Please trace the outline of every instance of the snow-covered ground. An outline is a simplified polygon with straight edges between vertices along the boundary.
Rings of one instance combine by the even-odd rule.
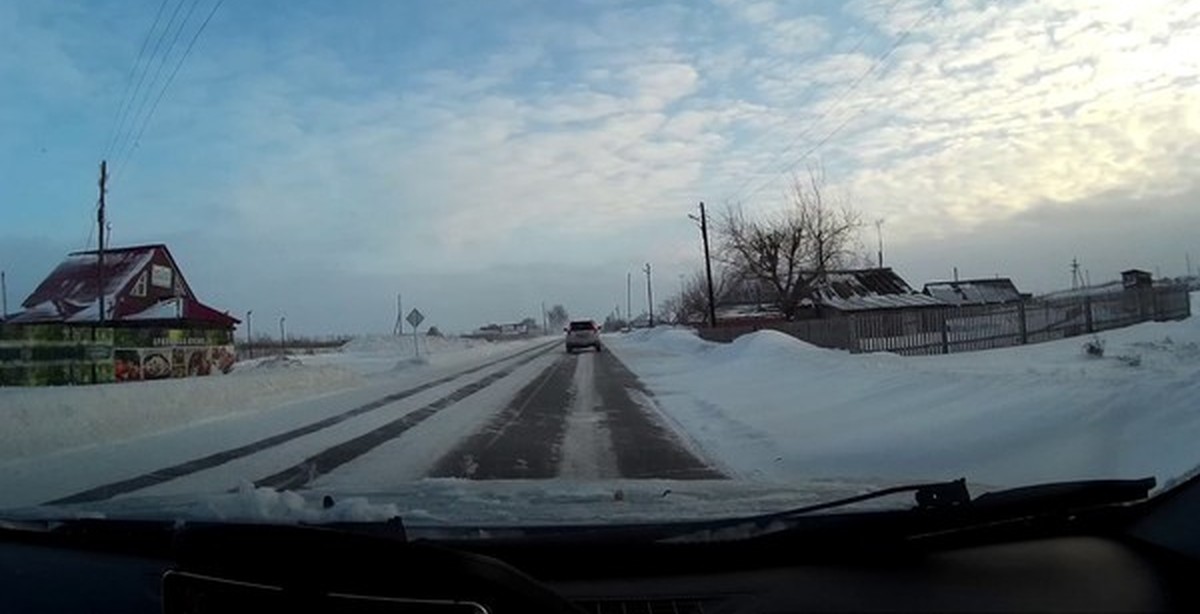
[[[431,378],[449,369],[520,349],[539,340],[492,343],[486,341],[452,338],[420,338],[420,358],[415,358],[412,337],[377,337],[354,338],[339,352],[283,358],[271,357],[241,362],[230,375],[89,386],[19,388],[0,388],[0,461],[38,456],[76,447],[112,443],[209,420],[258,411],[366,385],[401,375],[415,379]]]
[[[1103,358],[1090,357],[1081,349],[1089,337],[991,351],[908,358],[887,354],[854,355],[841,351],[821,349],[774,331],[762,331],[726,344],[709,343],[684,330],[653,330],[606,337],[607,344],[648,385],[668,419],[730,473],[755,482],[799,482],[815,478],[845,478],[893,481],[964,477],[976,484],[1008,486],[1060,479],[1157,476],[1161,486],[1200,465],[1200,317],[1178,322],[1148,323],[1099,334],[1106,348]],[[1193,313],[1200,307],[1200,293],[1192,293]]]

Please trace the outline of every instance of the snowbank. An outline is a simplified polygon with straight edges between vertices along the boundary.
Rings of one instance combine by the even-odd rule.
[[[1100,334],[1106,349],[1104,358],[1087,357],[1081,348],[1088,336],[1022,347],[941,356],[905,358],[888,354],[855,355],[815,347],[774,331],[760,331],[725,345],[706,342],[680,330],[650,331],[607,339],[609,345],[655,393],[666,416],[730,472],[751,479],[788,482],[815,477],[869,479],[885,481],[966,477],[973,482],[1002,486],[1073,478],[1158,476],[1160,484],[1194,470],[1200,459],[1200,317],[1180,322],[1148,323]]]
[[[193,422],[272,407],[297,399],[361,385],[362,378],[349,370],[334,366],[311,366],[298,359],[267,359],[241,365],[230,375],[86,386],[19,388],[0,388],[0,460],[37,455],[79,446],[112,442],[170,429]]]
[[[0,461],[45,454],[71,448],[126,440],[206,420],[260,410],[355,387],[403,373],[422,376],[420,369],[440,371],[516,350],[543,340],[539,339],[499,343],[465,339],[421,337],[421,358],[414,361],[412,337],[378,337],[355,338],[339,352],[295,357],[272,356],[238,363],[231,375],[89,386],[22,388],[0,388]]]
[[[454,337],[430,337],[419,334],[415,341],[419,348],[414,348],[414,336],[372,335],[353,338],[337,352],[304,357],[305,363],[315,365],[336,365],[366,376],[385,375],[397,371],[423,366],[447,366],[498,355],[541,340],[540,338],[500,342]]]

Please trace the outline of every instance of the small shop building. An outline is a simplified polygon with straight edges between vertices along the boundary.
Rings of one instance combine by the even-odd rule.
[[[198,300],[166,245],[154,244],[70,253],[22,303],[22,310],[0,323],[0,385],[61,385],[161,379],[227,373],[236,359],[233,334],[237,319]]]

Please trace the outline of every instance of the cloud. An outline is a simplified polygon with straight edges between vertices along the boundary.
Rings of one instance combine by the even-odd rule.
[[[372,15],[297,3],[284,11],[225,4],[110,192],[118,237],[125,241],[173,238],[217,287],[241,261],[253,262],[241,291],[251,296],[255,280],[304,280],[303,270],[391,286],[399,275],[456,275],[549,262],[590,271],[651,260],[684,270],[695,256],[695,233],[683,216],[700,200],[719,208],[727,198],[765,209],[778,206],[789,173],[821,160],[837,190],[850,194],[867,215],[886,217],[890,239],[928,263],[945,241],[1034,219],[1065,224],[1045,211],[1081,211],[1118,193],[1129,208],[1153,208],[1196,191],[1200,145],[1200,5],[1153,0],[1131,3],[1073,0],[1058,3],[909,0],[856,1],[845,5],[724,0],[716,3],[580,4],[546,10],[379,7]],[[97,32],[94,11],[56,3],[56,7],[0,6],[0,75],[21,90],[0,90],[0,124],[8,136],[2,157],[20,180],[0,188],[5,202],[24,202],[33,195],[60,217],[85,216],[94,197],[94,164],[103,136],[149,15],[100,11],[114,32]],[[74,158],[35,159],[27,151],[42,143],[74,143]],[[33,233],[55,231],[58,222],[45,215]]]

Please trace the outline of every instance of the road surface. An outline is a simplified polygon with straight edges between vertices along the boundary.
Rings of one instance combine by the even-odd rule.
[[[457,478],[470,480],[717,479],[725,477],[685,436],[671,427],[637,377],[611,352],[565,353],[560,341],[525,348],[414,384],[411,380],[338,393],[261,412],[202,423],[132,441],[74,450],[16,468],[0,480],[0,507],[45,504],[75,504],[127,497],[227,492],[247,482],[279,490],[364,490],[386,492],[389,487],[425,478]]]

